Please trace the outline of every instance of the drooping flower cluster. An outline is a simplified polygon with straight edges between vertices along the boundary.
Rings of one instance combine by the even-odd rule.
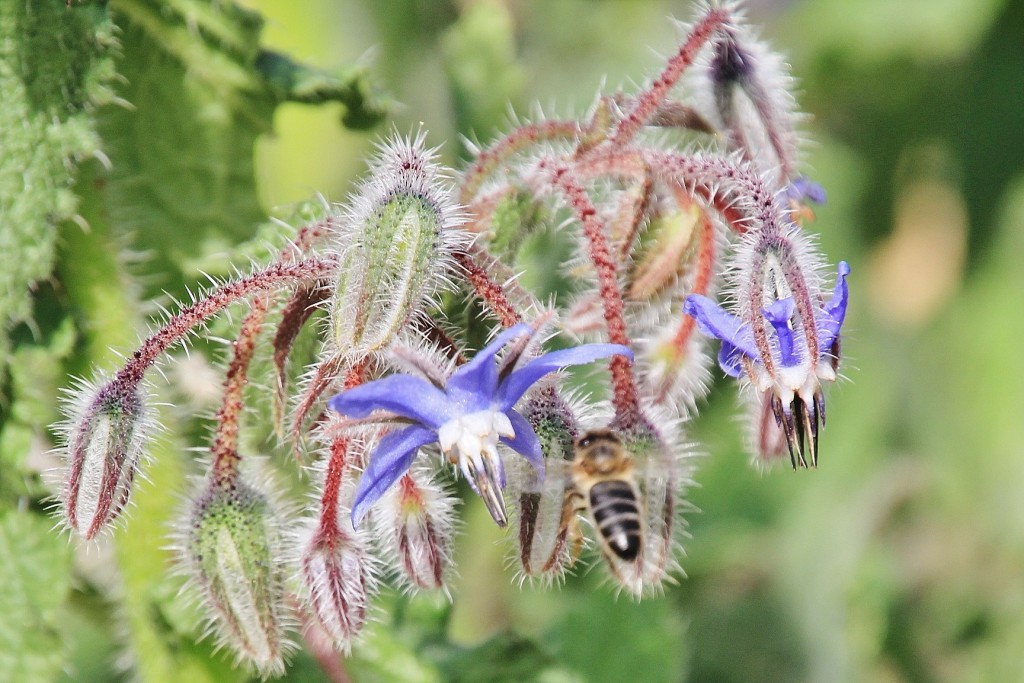
[[[178,548],[222,642],[264,674],[281,671],[289,643],[289,604],[298,604],[298,619],[323,631],[338,650],[348,651],[372,611],[374,592],[386,576],[407,590],[448,589],[456,500],[451,477],[463,477],[499,526],[512,526],[520,576],[550,583],[569,571],[588,545],[600,550],[613,582],[638,598],[658,590],[677,565],[683,498],[693,473],[684,429],[708,389],[711,360],[706,338],[718,339],[718,364],[727,376],[741,380],[751,409],[751,446],[757,462],[768,463],[788,451],[793,467],[816,467],[825,412],[824,386],[837,378],[850,268],[840,261],[834,283],[823,281],[824,262],[802,224],[812,217],[806,202],[824,202],[824,190],[799,173],[798,116],[783,62],[750,35],[732,4],[705,8],[661,73],[637,94],[600,95],[583,119],[527,122],[475,154],[475,161],[454,180],[437,162],[421,135],[382,144],[365,180],[348,203],[302,229],[267,267],[212,289],[166,321],[107,382],[78,391],[65,428],[67,471],[61,506],[68,527],[89,540],[109,526],[127,505],[152,425],[143,376],[169,348],[237,300],[249,303],[228,363],[209,467],[189,508]],[[315,503],[297,524],[285,524],[277,499],[249,474],[239,438],[251,361],[271,321],[275,411],[285,457],[293,452],[310,464]],[[511,276],[532,263],[518,247],[543,216],[577,252],[561,274],[573,280],[574,299],[552,310]],[[308,366],[296,391],[290,388],[295,343],[323,308],[322,351]],[[607,400],[594,400],[565,382],[564,367],[592,365],[607,370]],[[474,294],[491,318],[481,322],[456,310],[462,294]],[[698,95],[694,103],[677,100],[684,77]],[[674,142],[704,136],[699,151]],[[474,353],[471,339],[494,338]]]

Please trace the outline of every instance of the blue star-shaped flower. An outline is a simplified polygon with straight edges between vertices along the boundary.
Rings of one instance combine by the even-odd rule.
[[[615,344],[591,344],[547,353],[521,364],[519,358],[507,359],[500,374],[495,358],[498,352],[508,343],[524,335],[532,335],[537,332],[527,324],[519,324],[502,332],[470,361],[455,370],[443,388],[421,378],[402,374],[391,375],[348,390],[331,398],[328,404],[331,409],[354,418],[362,418],[377,410],[387,411],[414,424],[393,431],[384,436],[371,456],[359,482],[352,510],[353,524],[357,524],[370,506],[384,494],[410,467],[419,448],[436,441],[445,453],[450,453],[497,523],[503,527],[508,521],[501,492],[505,484],[504,468],[495,448],[499,440],[525,457],[542,477],[544,466],[539,439],[531,426],[513,407],[532,385],[548,374],[568,366],[584,364],[614,355],[634,356],[628,347]]]
[[[846,278],[851,270],[846,262],[840,262],[835,286],[831,299],[814,311],[814,328],[817,357],[811,358],[807,350],[811,347],[804,326],[797,320],[795,303],[792,297],[775,300],[761,311],[774,333],[768,341],[770,357],[762,357],[750,323],[725,310],[706,296],[689,295],[684,304],[684,312],[693,317],[704,334],[718,338],[722,341],[718,359],[724,373],[738,378],[745,372],[758,391],[773,391],[772,404],[777,419],[785,431],[794,465],[806,465],[803,455],[803,442],[808,438],[812,463],[816,464],[818,424],[824,421],[824,403],[820,388],[821,381],[834,381],[838,354],[838,341],[848,302],[848,290]]]

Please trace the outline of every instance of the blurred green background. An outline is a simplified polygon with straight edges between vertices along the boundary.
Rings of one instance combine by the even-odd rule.
[[[347,664],[352,680],[742,681],[1009,681],[1024,678],[1024,354],[1019,354],[1024,327],[1024,2],[1004,0],[798,1],[748,3],[748,17],[775,48],[788,56],[808,120],[807,172],[829,192],[812,225],[830,262],[850,261],[851,304],[844,335],[844,382],[832,388],[818,471],[758,470],[744,455],[733,384],[720,381],[691,431],[700,453],[684,567],[687,575],[661,597],[635,604],[603,583],[599,566],[552,590],[515,586],[505,564],[508,546],[477,504],[467,505],[451,614],[433,600],[384,596],[381,621]],[[339,125],[340,105],[281,104],[272,113],[272,133],[254,128],[258,205],[240,210],[249,223],[318,194],[342,201],[378,137],[393,124],[401,133],[423,125],[451,166],[465,160],[459,135],[487,141],[510,124],[510,113],[582,114],[598,89],[630,88],[655,72],[680,35],[668,17],[691,18],[690,2],[589,0],[441,1],[244,0],[265,18],[262,45],[324,68],[362,61],[397,105],[390,122],[369,131],[350,131]],[[64,541],[38,562],[52,568],[52,578],[14,568],[15,534],[47,533],[39,513],[32,524],[0,526],[0,582],[30,574],[58,597],[22,609],[45,616],[16,637],[0,626],[0,665],[15,660],[36,629],[55,646],[65,681],[131,680],[117,661],[126,644],[136,652],[164,652],[171,664],[140,669],[143,680],[186,680],[187,647],[171,637],[180,617],[170,608],[177,583],[163,580],[166,556],[149,556],[164,545],[160,523],[118,535],[116,547],[68,556]],[[38,450],[53,408],[22,415],[7,409],[27,394],[24,364],[40,335],[54,348],[60,329],[47,327],[48,311],[64,301],[58,285],[35,296],[41,334],[12,334],[21,369],[5,386],[5,462]],[[199,268],[225,269],[225,256],[244,235],[225,231],[211,238],[196,223],[196,239],[213,243],[177,263],[181,274],[156,286],[173,292],[200,279]],[[171,505],[181,492],[150,488],[138,493],[138,518]],[[6,482],[4,509],[39,511],[31,486]],[[63,356],[70,372],[111,363],[109,352],[71,353]],[[74,280],[67,249],[80,228],[64,226],[58,283]],[[302,654],[285,680],[312,681],[322,676],[311,658]],[[112,293],[66,301],[95,319]],[[121,335],[91,336],[86,342],[130,348],[137,332],[129,326]],[[155,481],[182,459],[173,442],[160,452]],[[158,620],[141,604],[110,597],[137,592],[163,606]],[[130,273],[150,278],[161,264],[144,258]],[[222,664],[196,666],[209,681],[228,674]],[[123,567],[120,583],[106,576],[112,552]],[[36,402],[46,404],[46,387],[65,380],[49,371]],[[79,186],[100,173],[85,165]]]

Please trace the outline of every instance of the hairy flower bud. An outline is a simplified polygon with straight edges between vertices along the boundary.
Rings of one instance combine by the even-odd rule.
[[[740,151],[762,171],[780,173],[779,182],[785,182],[793,175],[798,159],[798,138],[795,131],[797,119],[795,100],[791,93],[793,81],[781,57],[755,38],[746,27],[734,24],[721,31],[713,44],[712,54],[707,71],[716,111],[728,135],[731,147]]]
[[[239,660],[250,662],[262,675],[280,674],[284,671],[283,655],[286,648],[282,599],[284,592],[284,576],[280,559],[281,536],[276,518],[267,497],[240,481],[230,484],[210,483],[194,504],[184,543],[184,550],[194,583],[202,593],[203,602],[211,612],[211,620],[222,644],[232,648]]]
[[[62,428],[68,445],[62,509],[67,525],[85,539],[91,539],[119,515],[128,502],[136,471],[143,454],[145,442],[153,427],[143,390],[138,383],[111,382],[97,388],[83,388],[81,392],[84,399],[69,406],[73,415]]]
[[[573,458],[573,443],[579,431],[576,418],[567,402],[557,395],[553,387],[547,386],[533,393],[521,408],[523,415],[536,431],[545,459],[546,476],[540,481],[533,470],[523,467],[524,472],[513,480],[519,481],[518,552],[518,563],[525,578],[547,581],[560,579],[574,563],[581,549],[583,538],[580,531],[574,503],[571,495],[571,481],[568,468]]]
[[[693,243],[697,229],[701,222],[703,211],[697,203],[693,202],[670,213],[655,216],[642,242],[643,251],[630,271],[630,281],[627,297],[635,301],[647,300],[662,292],[684,273],[688,260],[684,258]]]
[[[429,297],[443,281],[451,250],[460,239],[460,233],[456,228],[463,221],[451,198],[452,194],[432,153],[423,148],[423,134],[413,140],[393,139],[382,147],[370,170],[371,175],[351,201],[340,236],[338,277],[331,306],[333,340],[340,354],[359,357],[385,349],[408,321],[420,312]]]
[[[314,616],[339,651],[349,652],[352,641],[366,623],[370,595],[374,586],[372,558],[368,555],[365,535],[351,527],[350,517],[346,512],[337,516],[337,524],[324,524],[318,519],[309,520],[300,540],[300,570],[304,596]]]
[[[396,486],[391,488],[374,511],[374,520],[378,540],[391,567],[399,581],[411,589],[436,589],[445,587],[445,578],[451,563],[454,499],[447,495],[432,481],[428,470],[415,466],[401,478]]]

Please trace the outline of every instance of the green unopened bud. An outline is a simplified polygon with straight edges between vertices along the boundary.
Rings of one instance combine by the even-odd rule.
[[[423,309],[428,299],[444,281],[444,273],[450,267],[450,252],[460,239],[460,232],[455,228],[463,221],[451,199],[452,193],[430,151],[423,149],[424,136],[420,135],[415,141],[394,139],[382,147],[379,156],[371,166],[371,175],[351,202],[341,235],[339,274],[331,306],[333,338],[339,352],[347,356],[362,356],[384,350],[394,339],[403,326]]]
[[[242,482],[230,484],[212,483],[195,503],[185,545],[195,582],[202,592],[203,602],[212,613],[213,625],[222,643],[230,647],[239,659],[250,662],[263,675],[284,673],[283,603],[284,581],[279,551],[280,534],[267,498]]]

